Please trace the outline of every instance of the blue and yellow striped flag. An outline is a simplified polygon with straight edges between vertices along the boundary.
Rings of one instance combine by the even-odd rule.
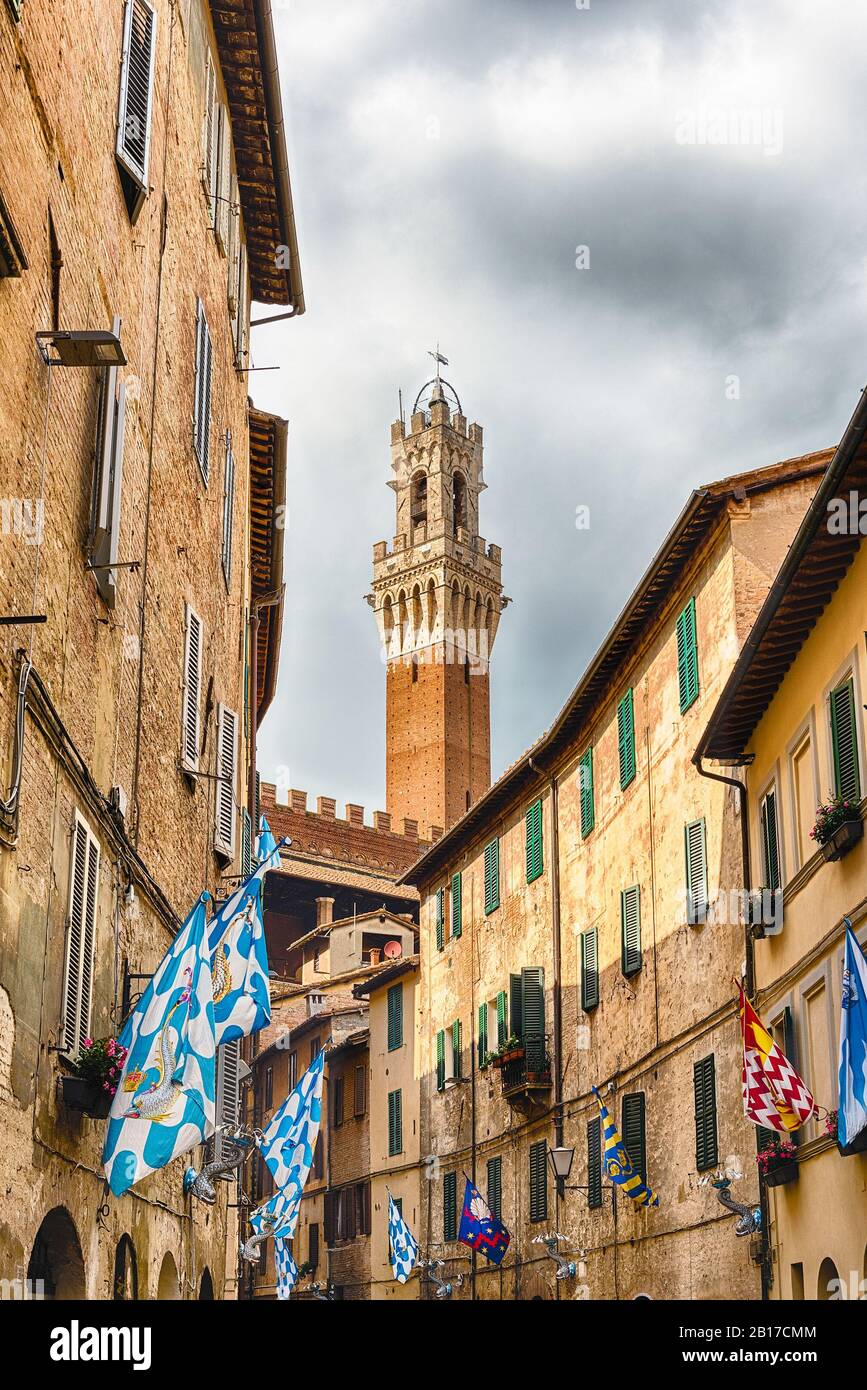
[[[593,1086],[593,1091],[599,1105],[601,1115],[603,1134],[603,1158],[605,1170],[612,1182],[623,1189],[639,1206],[659,1206],[659,1198],[646,1184],[641,1175],[635,1171],[616,1124],[609,1114],[597,1088]]]

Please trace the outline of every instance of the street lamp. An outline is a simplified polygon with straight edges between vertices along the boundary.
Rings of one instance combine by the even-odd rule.
[[[570,1174],[575,1152],[574,1148],[560,1147],[549,1148],[548,1156],[553,1174],[558,1184],[565,1183]]]
[[[104,330],[87,330],[71,331],[49,330],[36,333],[36,343],[44,362],[51,366],[78,367],[97,366],[125,366],[127,361],[116,332]],[[50,348],[54,349],[56,356],[50,356]]]

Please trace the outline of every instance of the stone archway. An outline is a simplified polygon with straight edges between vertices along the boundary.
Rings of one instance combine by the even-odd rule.
[[[209,1270],[206,1266],[201,1278],[199,1293],[199,1300],[214,1300],[215,1297],[212,1278]]]
[[[34,1295],[38,1297],[41,1289],[44,1299],[62,1301],[86,1298],[85,1270],[81,1247],[74,1222],[66,1208],[59,1206],[51,1210],[43,1220],[35,1238],[28,1265],[27,1279],[32,1286]]]
[[[112,1299],[122,1301],[136,1301],[138,1297],[137,1259],[131,1238],[125,1233],[118,1243],[115,1256],[112,1291]]]
[[[157,1301],[179,1301],[181,1297],[180,1284],[176,1263],[171,1253],[166,1253],[163,1259],[158,1280]]]
[[[838,1271],[834,1262],[830,1257],[826,1257],[822,1262],[819,1269],[817,1285],[817,1300],[822,1301],[835,1300],[841,1298],[841,1288]]]

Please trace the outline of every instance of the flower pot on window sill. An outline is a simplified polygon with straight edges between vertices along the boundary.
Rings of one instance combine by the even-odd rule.
[[[822,853],[826,861],[832,862],[840,859],[846,855],[863,836],[864,826],[860,818],[856,818],[844,822],[836,828],[827,841],[821,845]]]
[[[106,1119],[110,1112],[112,1097],[110,1092],[105,1091],[96,1083],[86,1078],[72,1075],[65,1075],[60,1078],[63,1101],[68,1108],[96,1119]]]
[[[768,1167],[764,1175],[766,1186],[771,1187],[777,1187],[787,1184],[798,1179],[798,1167],[797,1160],[792,1158],[774,1160]]]

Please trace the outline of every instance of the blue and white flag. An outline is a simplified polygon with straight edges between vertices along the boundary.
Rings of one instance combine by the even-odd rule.
[[[128,1050],[112,1104],[102,1158],[111,1191],[118,1197],[151,1173],[209,1138],[215,1127],[215,1024],[205,903],[208,895],[204,893],[182,926],[123,1029],[119,1041]]]
[[[250,1214],[249,1223],[254,1234],[277,1239],[285,1235],[287,1239],[292,1239],[300,1205],[300,1199],[291,1199],[283,1192],[277,1191],[269,1199]]]
[[[218,1045],[252,1034],[267,1026],[271,1017],[267,950],[262,911],[262,881],[268,865],[263,863],[221,906],[209,923],[209,948],[211,952],[215,1027]]]
[[[279,848],[266,818],[262,816],[255,847],[255,857],[257,866],[266,869],[274,869],[279,868],[280,864]]]
[[[293,1236],[304,1186],[313,1163],[315,1147],[320,1130],[325,1053],[323,1049],[257,1139],[262,1156],[274,1178],[280,1203],[275,1203],[275,1215],[279,1208],[280,1220],[279,1228],[270,1233]],[[276,1201],[273,1197],[261,1210],[266,1210]]]
[[[395,1279],[402,1284],[406,1283],[418,1259],[419,1249],[417,1242],[405,1222],[398,1206],[389,1191],[388,1224],[389,1250],[392,1268]]]
[[[839,1073],[839,1102],[837,1132],[839,1146],[845,1151],[867,1126],[867,961],[851,928],[847,924],[846,933],[842,986]]]
[[[281,1237],[274,1240],[275,1265],[277,1277],[277,1300],[288,1300],[292,1289],[297,1281],[298,1269],[292,1255],[290,1243]]]

